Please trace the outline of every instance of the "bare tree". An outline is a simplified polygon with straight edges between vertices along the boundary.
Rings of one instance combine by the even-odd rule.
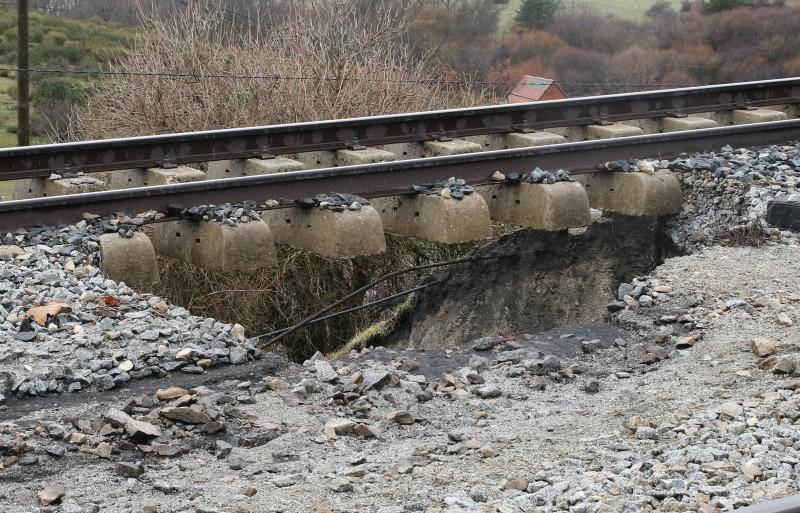
[[[275,30],[263,30],[261,20],[247,31],[225,22],[224,8],[210,0],[191,0],[190,5],[166,18],[150,16],[141,11],[146,27],[129,54],[120,58],[111,70],[122,73],[94,85],[87,106],[75,114],[72,127],[80,137],[100,137],[171,132],[348,117],[433,109],[488,101],[481,91],[471,91],[442,80],[428,57],[415,57],[402,39],[409,21],[405,12],[392,5],[374,7],[366,16],[360,0],[313,0],[302,6],[295,6]]]

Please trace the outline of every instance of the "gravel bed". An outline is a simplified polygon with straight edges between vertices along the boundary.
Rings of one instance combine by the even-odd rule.
[[[142,225],[143,219],[116,218],[100,220],[93,218],[68,227],[35,229],[6,235],[0,248],[0,366],[0,401],[11,394],[37,396],[50,393],[75,392],[88,388],[107,390],[133,379],[175,372],[201,373],[211,367],[225,363],[243,363],[259,355],[258,350],[245,340],[241,327],[191,315],[186,309],[170,304],[155,295],[137,293],[124,284],[104,278],[99,269],[99,234],[112,232],[129,233]]]
[[[684,202],[682,213],[671,222],[670,234],[675,244],[685,251],[693,251],[705,245],[710,245],[730,236],[731,232],[736,230],[745,235],[749,234],[769,240],[791,240],[792,234],[770,226],[766,222],[768,203],[773,200],[800,202],[800,191],[796,188],[800,180],[800,144],[777,145],[757,150],[726,147],[718,151],[687,156],[671,161],[654,162],[659,166],[675,171],[683,188]]]
[[[613,324],[624,331],[621,336],[565,328],[556,332],[508,337],[488,336],[452,350],[421,352],[377,349],[331,361],[318,356],[281,374],[222,384],[220,390],[162,390],[123,402],[87,404],[56,412],[44,412],[0,425],[0,448],[8,478],[0,486],[0,509],[13,513],[28,511],[43,497],[69,512],[335,512],[396,513],[412,511],[470,513],[697,511],[712,513],[794,493],[800,473],[800,385],[797,376],[799,280],[784,270],[799,264],[796,244],[769,244],[759,248],[713,248],[672,260],[630,284],[650,293],[659,287],[663,296],[654,306],[626,303],[613,314]],[[546,347],[573,343],[575,356],[551,356]],[[623,296],[632,297],[630,287],[622,286]]]

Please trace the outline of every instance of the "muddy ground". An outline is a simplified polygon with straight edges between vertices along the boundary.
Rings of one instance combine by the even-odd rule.
[[[618,303],[615,280],[631,280],[637,273],[622,276],[614,265],[602,264],[605,275],[595,282],[570,277],[583,291],[572,300],[592,314],[587,318],[565,315],[546,325],[535,319],[542,293],[563,300],[557,280],[547,289],[514,294],[526,284],[493,280],[485,267],[455,275],[451,294],[430,296],[424,323],[448,342],[458,339],[464,343],[426,351],[379,348],[329,363],[286,364],[271,358],[198,377],[168,377],[101,394],[65,395],[7,405],[0,426],[5,469],[0,470],[0,512],[114,512],[370,512],[719,511],[794,493],[800,467],[800,435],[793,369],[798,348],[799,254],[796,242],[758,247],[712,247],[692,255],[668,259],[641,282],[668,292],[651,308],[632,304],[608,316],[608,303]],[[201,411],[216,411],[225,429],[208,434],[205,424],[184,423],[164,416],[175,400]],[[111,410],[122,410],[161,429],[160,438],[134,442]],[[500,316],[486,305],[498,289],[520,323],[500,325],[490,322]],[[146,398],[172,385],[185,388],[178,398],[153,402]],[[774,341],[773,354],[760,358],[753,353],[753,339]],[[454,321],[438,312],[471,309],[484,313]],[[59,496],[50,506],[40,506],[45,489]],[[613,249],[630,256],[641,240]],[[189,388],[205,385],[223,396]],[[548,276],[558,277],[558,266],[552,262]],[[528,248],[522,233],[513,242]],[[658,258],[649,245],[650,263]]]

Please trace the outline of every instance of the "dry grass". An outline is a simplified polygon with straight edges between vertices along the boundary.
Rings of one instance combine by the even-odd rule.
[[[754,222],[744,225],[733,227],[717,233],[714,238],[720,245],[727,246],[745,246],[760,247],[769,240],[770,234],[760,222]]]
[[[419,56],[402,40],[410,22],[406,12],[380,3],[370,7],[357,0],[316,0],[297,5],[289,15],[271,23],[255,23],[256,28],[248,31],[237,25],[227,25],[216,1],[199,0],[165,18],[144,18],[145,27],[129,52],[112,65],[111,71],[124,73],[94,84],[87,106],[74,114],[71,138],[99,138],[247,126],[374,115],[491,103],[483,91],[464,91],[446,83],[427,55]],[[171,76],[149,76],[153,73],[165,73]]]
[[[287,247],[279,247],[279,266],[264,272],[248,273],[223,273],[206,270],[169,258],[161,258],[159,263],[162,281],[153,292],[184,306],[194,314],[212,317],[228,322],[238,322],[244,325],[249,336],[279,330],[295,324],[301,320],[322,310],[335,301],[380,276],[401,268],[458,258],[467,254],[477,244],[443,245],[402,237],[387,236],[388,251],[382,255],[345,260],[330,259]],[[278,349],[294,360],[302,360],[317,351],[328,353],[335,351],[359,332],[386,317],[383,309],[374,308],[331,319],[303,329],[282,339]],[[390,279],[364,295],[342,305],[343,309],[414,287],[421,275],[411,273]]]

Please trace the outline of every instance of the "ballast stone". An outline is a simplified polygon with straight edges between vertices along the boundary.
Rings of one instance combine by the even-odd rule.
[[[246,360],[261,354],[249,342],[237,337],[233,326],[192,316],[183,308],[169,305],[159,297],[136,292],[131,287],[134,280],[129,273],[121,283],[102,275],[103,265],[108,273],[110,265],[142,265],[147,260],[131,249],[141,242],[146,247],[151,246],[145,234],[134,230],[143,220],[130,218],[96,218],[87,215],[85,220],[63,228],[37,227],[0,237],[4,243],[14,242],[20,250],[7,251],[15,258],[0,258],[0,295],[4,299],[0,307],[0,339],[6,341],[3,351],[16,356],[0,373],[0,394],[24,397],[66,392],[76,393],[86,389],[110,390],[132,380],[174,372],[195,372],[234,360],[242,352]],[[27,319],[31,307],[47,305],[54,301],[67,307],[43,320]],[[186,361],[176,360],[176,352],[188,346],[192,353]],[[155,259],[152,251],[149,255],[151,267],[143,266],[145,272],[156,274]],[[111,230],[123,231],[123,237]]]
[[[24,250],[18,246],[14,245],[0,245],[0,260],[12,260],[18,256],[25,254]]]

